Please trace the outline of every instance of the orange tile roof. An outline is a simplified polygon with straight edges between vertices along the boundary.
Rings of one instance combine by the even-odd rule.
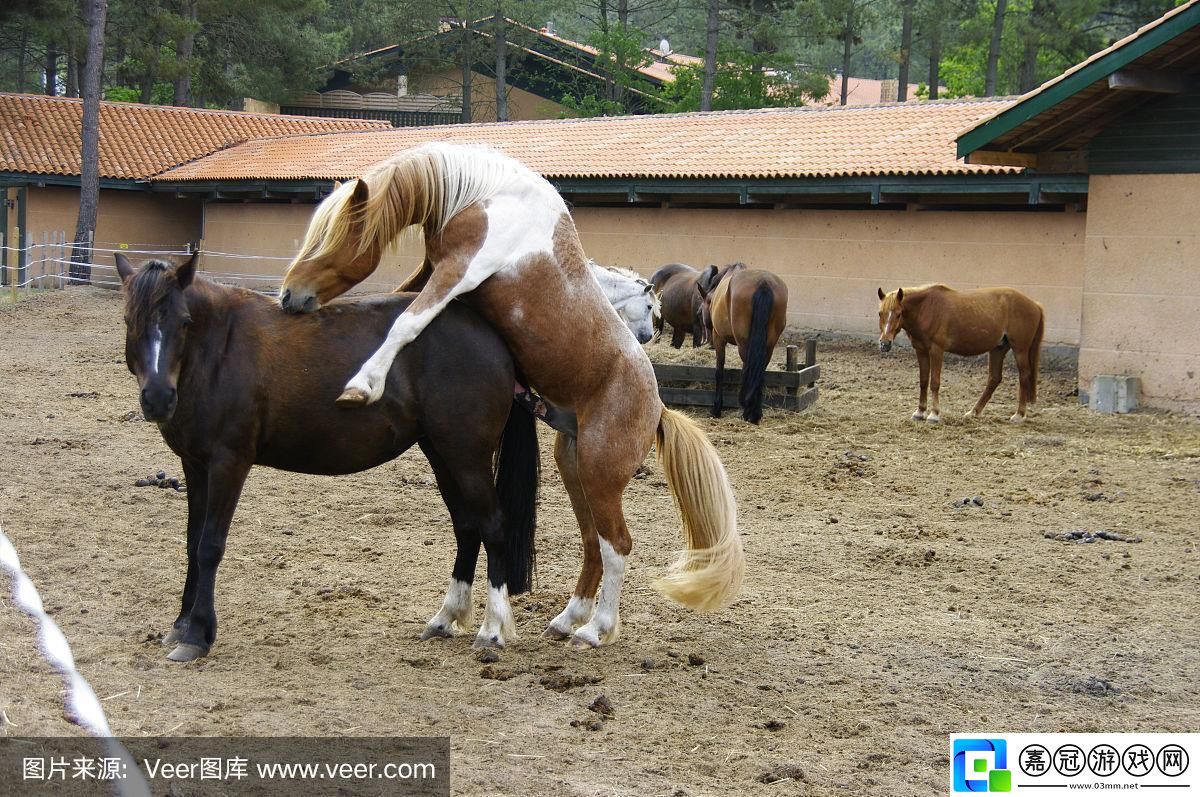
[[[100,113],[100,176],[107,178],[144,178],[244,140],[286,135],[391,128],[386,121],[334,119],[102,102]],[[0,171],[58,175],[80,175],[82,100],[26,94],[0,93]]]
[[[1012,103],[1011,98],[824,108],[816,107],[443,126],[259,140],[235,146],[156,176],[159,181],[265,179],[349,179],[398,151],[431,140],[489,144],[512,155],[548,178],[748,178],[752,179],[912,175],[995,174],[1022,171],[1016,168],[965,164],[955,158],[954,135],[966,125]]]

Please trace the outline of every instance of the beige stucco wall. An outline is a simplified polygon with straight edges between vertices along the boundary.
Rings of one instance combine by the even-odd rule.
[[[508,120],[515,121],[564,118],[574,115],[565,106],[510,85],[507,92],[508,106]],[[461,96],[463,83],[460,70],[447,70],[410,77],[409,91],[413,93],[430,94],[438,96]],[[473,72],[472,87],[472,119],[476,122],[496,122],[495,79]]]
[[[151,256],[140,254],[139,250],[171,249],[180,251],[190,242],[199,240],[201,228],[201,207],[199,201],[139,191],[107,189],[100,192],[95,239],[96,249],[126,249],[134,260]],[[49,186],[44,188],[30,187],[27,191],[26,224],[26,243],[41,243],[45,234],[64,233],[68,240],[73,239],[78,215],[78,188]],[[94,258],[96,264],[107,265],[113,262],[111,252],[97,251]],[[93,275],[98,282],[113,275],[111,271],[100,269]]]
[[[1196,209],[1200,206],[1200,175],[1095,175],[1090,178],[1083,289],[1082,334],[1079,361],[1080,388],[1087,391],[1095,374],[1136,375],[1142,382],[1142,402],[1152,406],[1200,411],[1200,235]]]
[[[1046,343],[1075,345],[1079,339],[1085,215],[1077,212],[1052,213],[828,210],[710,210],[667,208],[576,208],[575,217],[587,253],[601,263],[632,267],[647,274],[667,262],[684,262],[696,267],[738,261],[777,272],[789,287],[789,323],[803,327],[877,335],[877,290],[942,281],[958,289],[1003,284],[1022,290],[1044,305],[1047,315]]]
[[[865,334],[878,333],[876,289],[943,281],[960,288],[1004,284],[1023,290],[1046,306],[1048,321],[1046,342],[1075,345],[1079,340],[1084,228],[1083,213],[913,212],[834,210],[772,210],[768,211],[581,207],[573,211],[587,253],[601,263],[626,266],[648,275],[662,264],[678,261],[700,266],[740,261],[781,274],[789,285],[789,322],[797,326]],[[300,245],[313,205],[207,204],[205,212],[204,251],[269,255],[280,259],[257,262],[205,255],[204,268],[235,273],[279,275]],[[389,289],[419,264],[422,248],[417,241],[386,254],[384,267],[371,276],[369,288]]]

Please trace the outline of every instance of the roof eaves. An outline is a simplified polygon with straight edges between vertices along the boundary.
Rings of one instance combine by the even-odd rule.
[[[957,156],[964,157],[1044,112],[1200,23],[1200,0],[1191,0],[1127,37],[1019,98],[1015,104],[978,123],[957,137]]]

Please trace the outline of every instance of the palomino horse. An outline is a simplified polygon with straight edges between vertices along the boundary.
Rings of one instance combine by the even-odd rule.
[[[639,343],[647,343],[653,338],[660,311],[659,299],[652,285],[634,271],[614,266],[602,266],[589,260],[593,275],[620,318],[633,334]]]
[[[500,646],[515,633],[507,595],[529,589],[539,463],[533,416],[513,406],[514,363],[501,338],[468,307],[452,307],[390,368],[387,399],[370,408],[351,412],[333,405],[346,379],[379,343],[413,297],[393,295],[381,299],[337,303],[310,317],[287,317],[265,296],[194,279],[196,255],[179,267],[152,259],[138,271],[120,254],[115,255],[125,291],[126,363],[138,379],[143,416],[157,424],[165,442],[181,459],[188,489],[187,570],[180,613],[163,642],[176,645],[168,657],[183,662],[207,654],[216,637],[215,578],[243,484],[254,463],[298,473],[354,474],[393,459],[416,443],[425,452],[451,516],[458,547],[450,587],[442,607],[429,622],[422,637],[450,634],[471,622],[470,590],[481,540],[486,550],[489,593],[487,614],[475,640],[479,646]]]
[[[976,404],[965,417],[978,417],[1002,380],[1004,358],[1009,349],[1013,350],[1019,374],[1019,396],[1017,412],[1010,418],[1014,422],[1024,422],[1028,406],[1036,402],[1040,349],[1044,331],[1044,312],[1040,304],[1016,290],[1003,287],[958,292],[941,283],[917,288],[901,289],[886,294],[879,288],[880,350],[887,353],[901,328],[906,332],[918,357],[920,380],[920,399],[912,419],[940,422],[939,391],[944,352],[972,356],[988,353],[990,370],[987,385]],[[932,410],[926,415],[927,387],[932,393]]]
[[[431,143],[399,153],[337,189],[317,207],[299,254],[285,277],[279,300],[292,313],[311,310],[366,278],[377,267],[382,251],[412,225],[423,227],[427,258],[404,286],[421,286],[419,295],[395,323],[386,341],[349,383],[340,400],[348,404],[369,404],[384,394],[386,367],[456,296],[476,308],[506,339],[525,378],[551,403],[578,413],[578,438],[559,434],[555,456],[583,536],[583,565],[573,596],[547,632],[583,648],[613,642],[619,634],[619,601],[631,540],[620,505],[623,492],[653,442],[681,515],[687,548],[657,587],[669,597],[700,611],[717,608],[738,592],[744,568],[733,493],[723,466],[705,434],[686,416],[662,406],[651,362],[604,296],[588,265],[566,204],[549,183],[518,162],[487,148]]]
[[[700,315],[701,297],[696,284],[701,272],[685,264],[672,263],[659,268],[649,280],[659,294],[662,307],[660,315],[655,321],[656,331],[661,334],[664,322],[669,323],[673,330],[671,346],[677,349],[681,347],[686,335],[690,330],[694,347],[699,347],[704,341],[706,330]]]
[[[782,279],[769,271],[748,269],[743,263],[736,263],[719,270],[712,264],[703,272],[697,282],[697,288],[704,300],[703,316],[711,326],[712,341],[716,351],[716,386],[712,416],[720,417],[723,407],[722,384],[726,345],[731,342],[737,345],[743,368],[739,399],[745,420],[757,424],[761,420],[764,376],[776,344],[786,325],[788,290]]]

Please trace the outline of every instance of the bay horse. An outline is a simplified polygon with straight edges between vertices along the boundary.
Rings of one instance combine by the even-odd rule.
[[[661,307],[659,298],[652,284],[633,271],[615,266],[602,266],[589,259],[589,265],[602,291],[623,322],[641,345],[647,343],[653,338]]]
[[[693,347],[698,347],[704,342],[706,330],[700,315],[701,296],[697,288],[697,281],[702,273],[698,270],[681,263],[670,263],[656,270],[649,280],[660,296],[661,312],[655,322],[656,332],[662,334],[664,322],[670,324],[673,331],[670,346],[680,349],[687,334],[691,332]]]
[[[591,272],[567,206],[549,182],[520,163],[490,148],[433,142],[400,152],[337,188],[316,209],[299,252],[285,276],[279,300],[286,311],[310,312],[373,273],[385,248],[412,226],[423,230],[426,258],[401,287],[420,290],[417,297],[394,323],[386,341],[349,382],[339,401],[347,405],[368,405],[383,396],[388,363],[458,296],[500,331],[529,384],[549,402],[577,414],[577,437],[559,433],[554,452],[583,538],[583,564],[573,595],[546,633],[582,649],[612,643],[619,635],[619,599],[632,542],[621,507],[622,493],[653,443],[682,519],[686,548],[656,587],[669,598],[703,612],[727,603],[740,588],[744,565],[733,488],[713,446],[691,418],[662,406],[651,362],[608,302]]]
[[[716,386],[712,416],[720,418],[723,408],[722,386],[726,345],[736,343],[743,367],[739,401],[745,420],[757,425],[762,417],[762,399],[765,374],[775,347],[786,325],[788,290],[782,279],[768,271],[747,268],[744,263],[733,263],[719,270],[712,264],[698,277],[697,288],[702,297],[704,322],[711,326],[711,337],[716,353]]]
[[[1019,374],[1019,393],[1017,410],[1010,420],[1019,423],[1025,420],[1028,407],[1036,402],[1041,343],[1044,333],[1044,311],[1040,304],[1017,290],[1005,287],[985,288],[959,292],[941,283],[914,288],[900,288],[887,294],[879,287],[880,351],[886,353],[891,349],[892,342],[901,329],[907,334],[917,355],[919,367],[920,393],[918,408],[911,419],[940,423],[939,394],[944,352],[972,356],[989,353],[989,379],[981,396],[965,417],[978,417],[1002,380],[1004,359],[1009,349],[1013,351]],[[932,392],[932,407],[926,415],[927,389]]]
[[[280,313],[273,300],[248,290],[225,287],[195,277],[196,256],[179,266],[152,259],[137,269],[119,252],[115,257],[125,296],[125,361],[139,383],[142,415],[157,425],[167,445],[180,457],[187,485],[187,570],[180,612],[163,643],[176,645],[167,658],[185,662],[207,654],[216,638],[215,580],[241,490],[252,464],[311,474],[351,474],[391,461],[416,443],[427,457],[451,517],[458,549],[443,606],[428,623],[421,637],[448,636],[471,623],[471,591],[480,541],[487,552],[488,611],[476,637],[477,646],[501,646],[515,635],[508,594],[529,590],[539,459],[533,416],[513,405],[514,364],[505,344],[484,321],[464,305],[451,308],[435,321],[428,335],[404,352],[387,374],[388,398],[371,408],[350,412],[333,404],[342,385],[415,298],[403,295],[334,304],[311,316],[293,317]]]

